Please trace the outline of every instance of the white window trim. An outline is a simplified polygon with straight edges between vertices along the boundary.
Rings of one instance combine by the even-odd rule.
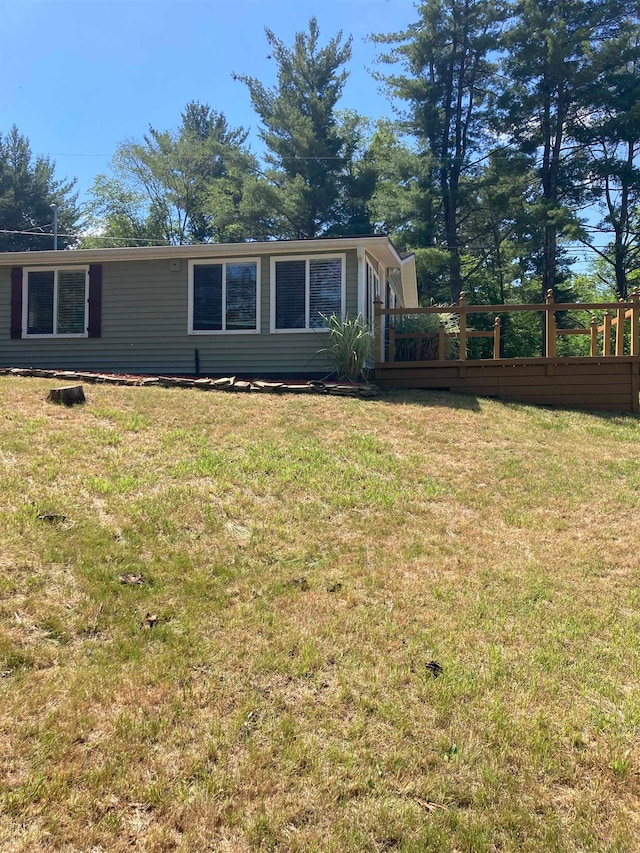
[[[40,267],[24,267],[23,272],[22,311],[22,332],[23,338],[35,339],[40,338],[88,338],[88,327],[89,313],[88,309],[89,291],[89,265],[74,265],[72,266]],[[85,302],[84,333],[57,333],[58,285],[58,273],[64,271],[85,272]],[[28,301],[29,293],[28,278],[30,272],[54,272],[53,331],[50,333],[28,333]]]
[[[365,303],[368,292],[369,301],[365,306],[365,315],[372,331],[373,331],[375,316],[375,301],[380,299],[380,275],[367,256],[366,262],[365,283]]]
[[[344,320],[346,313],[346,254],[318,254],[308,255],[272,256],[270,266],[270,334],[309,334],[326,333],[326,327],[309,327],[309,318],[310,261],[317,260],[341,260],[341,319]],[[305,261],[305,328],[287,329],[276,328],[276,262]]]
[[[261,259],[257,257],[231,257],[227,258],[205,258],[194,260],[189,260],[188,265],[188,335],[253,335],[260,334],[261,322]],[[222,288],[222,323],[226,325],[226,264],[239,264],[246,265],[252,263],[256,264],[256,329],[236,330],[197,330],[193,328],[193,320],[194,298],[193,294],[194,284],[194,266],[222,265],[223,269]]]

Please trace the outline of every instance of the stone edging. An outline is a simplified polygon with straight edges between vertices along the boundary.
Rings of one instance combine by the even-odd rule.
[[[379,387],[369,384],[349,384],[336,382],[316,381],[293,383],[265,380],[244,380],[233,376],[214,379],[203,378],[199,379],[165,376],[125,376],[75,371],[62,371],[26,368],[0,368],[0,375],[43,378],[69,381],[143,387],[152,386],[192,388],[207,391],[218,390],[242,392],[317,394],[366,398],[372,398],[380,395]]]

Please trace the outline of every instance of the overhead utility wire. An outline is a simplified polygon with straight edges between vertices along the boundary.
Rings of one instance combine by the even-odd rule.
[[[92,239],[137,242],[149,243],[153,245],[170,245],[159,243],[155,240],[144,238],[122,237],[118,237],[106,235],[83,235]],[[0,233],[4,234],[47,237],[53,237],[51,233],[40,231],[23,231],[4,229],[0,229]],[[58,236],[73,239],[79,239],[79,234],[58,234]],[[198,244],[184,244],[187,245],[205,245],[202,243]]]
[[[83,235],[90,239],[141,242],[148,243],[159,246],[163,245],[168,246],[173,245],[168,243],[159,243],[154,240],[146,238],[120,237],[105,235]],[[0,229],[0,234],[22,235],[27,236],[52,237],[51,233],[39,231],[24,231],[5,229]],[[588,247],[599,248],[608,248],[613,243],[601,244],[594,243],[570,248],[566,249],[571,252],[582,251],[586,251]],[[185,246],[206,245],[212,244],[202,241],[182,244],[173,244]],[[484,243],[471,243],[464,248],[476,249],[484,247]],[[79,239],[79,234],[60,234],[57,236],[73,239]]]

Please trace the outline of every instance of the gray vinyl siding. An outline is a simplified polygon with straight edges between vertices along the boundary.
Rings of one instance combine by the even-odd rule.
[[[113,261],[102,263],[102,318],[100,338],[76,338],[10,339],[10,267],[0,266],[0,366],[66,369],[153,374],[194,374],[195,350],[199,350],[200,372],[204,375],[283,375],[299,373],[329,373],[330,366],[325,356],[317,353],[327,343],[327,335],[320,332],[270,333],[270,256],[261,256],[261,330],[259,334],[188,335],[188,260],[182,257],[177,271],[171,271],[168,260]],[[357,258],[355,249],[346,251],[346,311],[351,315],[357,313]],[[61,263],[69,260],[63,256]]]

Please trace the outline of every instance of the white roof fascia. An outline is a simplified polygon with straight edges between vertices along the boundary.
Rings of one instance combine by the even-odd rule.
[[[302,252],[343,251],[363,245],[388,266],[399,266],[403,263],[387,236],[355,237],[298,240],[233,243],[217,243],[184,245],[91,249],[74,249],[0,253],[0,266],[15,265],[43,265],[100,263],[114,261],[156,260],[186,258],[186,259],[251,256],[258,254],[276,254]],[[384,258],[394,258],[391,263]]]

